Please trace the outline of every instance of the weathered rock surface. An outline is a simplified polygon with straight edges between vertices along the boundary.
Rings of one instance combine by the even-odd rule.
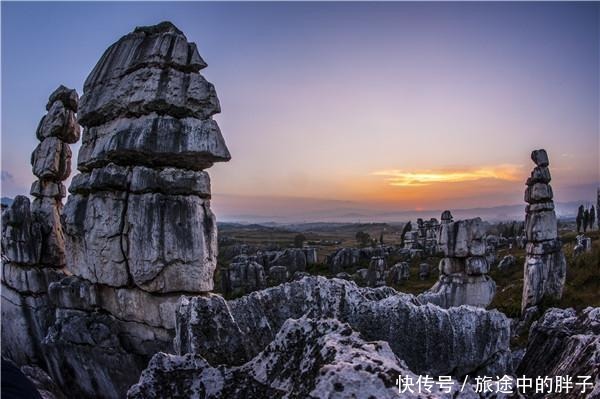
[[[486,256],[485,226],[480,218],[455,221],[451,221],[451,215],[443,215],[442,219],[444,222],[440,225],[437,242],[439,251],[446,256],[440,260],[439,267],[440,275],[438,280],[432,288],[418,296],[421,301],[430,302],[442,307],[447,308],[466,304],[485,308],[492,302],[496,289],[495,283],[487,274],[490,269],[489,262]]]
[[[241,365],[260,353],[275,337],[285,320],[309,314],[312,318],[335,318],[348,324],[366,339],[387,341],[396,355],[405,361],[409,368],[417,373],[461,376],[467,374],[504,373],[509,361],[508,346],[510,323],[500,312],[466,307],[459,307],[446,310],[433,305],[422,305],[411,295],[401,294],[386,286],[378,289],[360,288],[348,281],[318,277],[306,277],[301,280],[255,292],[235,300],[226,301],[220,296],[183,297],[177,315],[175,349],[178,354],[192,353],[201,355],[211,364]]]
[[[245,262],[233,263],[226,268],[221,268],[221,279],[223,294],[237,296],[261,289],[266,288],[266,280],[263,266],[253,261],[249,261]]]
[[[417,377],[394,353],[386,341],[367,342],[347,324],[331,319],[315,320],[303,317],[297,320],[288,319],[267,346],[251,360],[237,367],[213,366],[200,355],[189,354],[177,356],[160,353],[154,356],[148,367],[143,373],[138,383],[129,390],[127,398],[162,398],[166,397],[215,398],[262,398],[266,397],[307,398],[401,398],[425,397],[434,398],[452,398],[459,394],[460,383],[454,384],[450,392],[444,394],[437,384],[431,388],[431,393],[422,395],[399,392],[396,381],[399,376],[410,377],[416,381]],[[461,397],[478,397],[468,385]]]
[[[34,219],[34,214],[32,216],[29,198],[22,196],[16,196],[11,206],[2,213],[2,255],[11,263],[23,265],[35,265],[39,263],[41,252],[41,226]]]
[[[525,201],[529,204],[526,208],[525,231],[527,243],[526,248],[527,253],[524,268],[524,283],[521,309],[523,313],[529,307],[539,305],[545,298],[555,300],[561,298],[566,276],[566,261],[558,234],[557,221],[552,200],[553,194],[550,185],[550,173],[547,169],[549,162],[546,150],[537,150],[532,152],[531,158],[536,164],[531,176],[527,181],[527,187],[525,191]]]
[[[47,373],[42,369],[36,366],[22,366],[20,369],[23,374],[34,384],[42,399],[66,399],[66,397],[62,391]]]
[[[107,50],[86,81],[78,115],[84,128],[77,166],[82,173],[73,178],[69,197],[62,213],[66,251],[66,264],[71,276],[49,285],[48,295],[56,309],[56,317],[43,342],[44,351],[48,357],[48,370],[70,397],[123,397],[155,352],[172,352],[177,302],[181,293],[199,293],[212,291],[216,257],[217,235],[215,218],[210,208],[210,178],[204,170],[215,162],[229,160],[230,156],[218,126],[211,116],[220,110],[214,87],[197,72],[206,65],[197,52],[195,44],[189,43],[182,32],[169,23],[139,28],[119,40]],[[65,107],[50,105],[52,116],[40,126],[40,135],[54,130],[53,121],[69,120],[73,106],[73,93],[59,89],[55,96]],[[55,190],[39,186],[35,191],[55,194]]]
[[[48,137],[43,140],[36,148],[32,154],[32,158],[33,174],[41,179],[46,179],[60,181],[67,179],[71,172],[71,159],[72,153],[68,144],[62,141],[57,137]]]
[[[576,376],[590,376],[591,387],[587,385],[587,391],[581,394],[581,387],[575,387],[569,394],[565,391],[548,395],[530,393],[532,397],[557,398],[597,398],[600,392],[600,309],[589,307],[577,313],[574,309],[562,309],[552,308],[546,311],[542,317],[532,325],[525,355],[521,361],[517,371],[517,375],[524,375],[531,378],[542,377],[571,376],[575,382],[582,382]]]
[[[121,397],[136,380],[152,355],[159,351],[170,352],[172,335],[164,329],[151,327],[142,323],[121,321],[106,312],[91,312],[59,308],[56,312],[56,321],[50,328],[43,343],[44,351],[47,355],[50,374],[59,385],[68,390],[67,394],[71,397],[87,397],[116,398]]]
[[[101,167],[111,162],[126,165],[143,165],[153,167],[161,167],[170,166],[184,169],[199,170],[209,168],[215,162],[228,161],[231,157],[216,121],[209,119],[202,120],[190,117],[179,119],[171,116],[152,113],[135,118],[131,117],[116,119],[103,125],[86,129],[82,139],[82,145],[78,157],[78,168],[83,171],[88,171],[94,168]]]
[[[271,284],[276,285],[281,284],[287,282],[289,278],[289,274],[287,268],[284,266],[271,266],[268,271],[268,276]]]
[[[40,122],[37,130],[36,135],[39,140],[43,140],[50,137],[56,137],[60,140],[69,144],[73,144],[79,141],[81,130],[76,118],[75,111],[67,108],[65,106],[61,101],[55,101],[48,110],[48,114],[43,117]]]

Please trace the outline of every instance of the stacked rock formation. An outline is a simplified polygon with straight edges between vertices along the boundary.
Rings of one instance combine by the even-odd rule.
[[[487,307],[491,302],[495,293],[495,283],[487,274],[490,268],[489,264],[486,258],[485,231],[483,221],[479,218],[455,221],[449,221],[451,217],[442,215],[443,222],[440,227],[437,239],[439,251],[443,253],[444,257],[439,264],[440,278],[430,290],[420,295],[419,299],[439,305],[446,308],[465,304],[482,307]]]
[[[35,198],[32,205],[26,196],[17,196],[11,206],[2,213],[2,355],[19,364],[45,364],[41,343],[54,319],[54,311],[48,296],[48,285],[64,277],[65,254],[64,239],[60,217],[65,190],[62,181],[68,178],[71,170],[71,151],[69,145],[78,141],[80,134],[80,128],[76,120],[78,97],[76,92],[61,85],[50,96],[46,108],[48,112],[40,121],[36,134],[40,143],[31,155],[33,173],[39,179],[32,184],[31,195]]]
[[[78,119],[84,127],[82,143],[78,158],[79,175],[75,176],[69,189],[71,193],[64,210],[67,267],[74,276],[50,286],[50,293],[57,305],[56,320],[44,342],[53,360],[49,371],[60,386],[70,386],[72,396],[91,396],[122,397],[156,351],[171,352],[175,326],[175,305],[182,292],[203,293],[213,289],[217,239],[215,218],[210,208],[210,180],[205,170],[215,162],[229,160],[230,156],[218,126],[211,116],[221,109],[213,86],[198,72],[206,66],[195,46],[170,22],[154,26],[137,28],[108,48],[85,82]]]
[[[68,178],[71,172],[71,161],[72,153],[69,145],[77,142],[80,137],[80,127],[77,122],[76,116],[79,100],[76,90],[71,90],[61,85],[50,96],[46,108],[48,112],[41,120],[37,129],[36,135],[40,143],[33,152],[31,160],[33,173],[39,180],[35,181],[32,185],[30,194],[35,198],[32,205],[32,211],[38,215],[38,219],[42,225],[42,244],[40,258],[40,263],[55,266],[65,266],[65,251],[64,238],[60,218],[62,207],[62,199],[66,194],[65,186],[61,183]]]
[[[536,165],[526,183],[525,200],[528,204],[526,208],[525,233],[527,242],[526,247],[526,258],[524,268],[524,283],[521,310],[538,305],[545,299],[555,300],[561,298],[566,276],[566,262],[558,232],[556,215],[554,210],[553,195],[552,189],[549,183],[551,179],[548,156],[544,149],[532,151],[531,158]]]

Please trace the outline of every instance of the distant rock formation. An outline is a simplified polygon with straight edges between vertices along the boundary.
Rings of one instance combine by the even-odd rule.
[[[350,281],[320,277],[306,277],[302,279],[253,293],[228,302],[216,294],[205,296],[183,297],[177,313],[177,334],[175,340],[176,353],[182,355],[189,353],[200,355],[214,367],[221,364],[239,366],[253,359],[272,342],[287,319],[297,319],[308,313],[312,319],[333,318],[347,323],[365,339],[387,341],[395,355],[402,359],[413,372],[422,374],[463,376],[469,374],[503,375],[508,366],[510,325],[509,320],[500,312],[464,307],[442,309],[436,306],[420,304],[414,296],[400,293],[388,287],[376,288],[360,288]]]
[[[546,151],[542,149],[531,152],[531,158],[536,165],[526,183],[527,187],[525,191],[526,213],[525,227],[526,239],[526,258],[524,268],[524,283],[521,309],[523,313],[528,308],[538,305],[545,299],[557,300],[561,298],[566,276],[566,262],[558,235],[557,221],[554,208],[552,187],[548,184],[551,180],[548,157]]]
[[[221,276],[222,290],[225,295],[232,296],[238,296],[262,289],[266,287],[266,281],[265,272],[263,266],[254,261],[248,260],[243,262],[232,263],[227,267],[220,270]]]
[[[63,213],[65,231],[66,265],[72,276],[49,285],[49,295],[56,307],[56,318],[43,343],[50,359],[49,372],[56,382],[69,389],[68,395],[82,397],[122,397],[155,352],[171,352],[175,330],[175,307],[182,292],[200,293],[212,291],[217,249],[216,220],[210,208],[210,177],[204,170],[216,162],[229,160],[230,156],[217,123],[210,117],[221,110],[214,88],[199,72],[205,65],[195,46],[171,23],[165,22],[154,26],[137,28],[110,46],[86,80],[79,108],[79,121],[84,127],[82,144],[78,158],[79,175],[74,177],[69,189],[71,193]]]
[[[445,308],[463,305],[471,305],[485,308],[490,304],[495,294],[496,285],[488,274],[490,268],[486,255],[485,232],[484,224],[480,218],[453,221],[450,214],[447,210],[442,216],[442,223],[437,236],[438,249],[444,256],[439,265],[440,278],[430,290],[418,296],[421,301],[434,303]]]
[[[76,92],[61,85],[50,96],[46,108],[47,114],[41,118],[36,134],[40,142],[32,154],[31,161],[33,173],[38,179],[32,184],[31,194],[34,198],[33,204],[26,196],[17,196],[2,215],[2,355],[19,365],[32,364],[47,365],[42,343],[48,328],[55,321],[54,308],[48,295],[48,285],[65,277],[65,240],[61,222],[62,200],[66,193],[63,181],[69,177],[71,170],[71,150],[69,145],[79,141],[80,129],[75,116],[78,106],[78,96]]]

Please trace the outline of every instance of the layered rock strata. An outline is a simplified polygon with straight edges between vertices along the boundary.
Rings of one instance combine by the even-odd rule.
[[[468,374],[502,375],[508,366],[510,323],[500,312],[464,307],[445,309],[429,304],[423,306],[414,296],[399,293],[388,287],[375,289],[358,287],[349,281],[319,277],[306,277],[302,279],[252,293],[238,299],[227,301],[217,295],[183,297],[178,310],[175,343],[176,353],[182,355],[189,353],[200,355],[212,365],[243,365],[261,352],[274,340],[277,333],[288,318],[299,318],[306,314],[315,319],[332,318],[347,323],[367,340],[383,340],[388,342],[392,350],[413,372],[422,374],[462,376]]]
[[[210,208],[210,178],[204,170],[216,162],[229,160],[230,156],[217,124],[211,117],[220,110],[214,87],[198,72],[207,65],[200,56],[194,43],[189,43],[183,33],[169,22],[154,26],[137,28],[110,46],[86,80],[79,110],[79,121],[84,127],[82,145],[78,157],[79,174],[73,178],[63,215],[68,269],[73,276],[50,285],[49,293],[57,308],[55,321],[44,340],[45,350],[51,354],[50,374],[59,384],[70,389],[69,395],[80,396],[122,397],[155,352],[171,352],[175,325],[175,306],[182,293],[202,293],[212,290],[217,248],[216,220]]]
[[[525,229],[526,239],[526,258],[524,268],[524,282],[521,308],[523,312],[527,308],[541,304],[544,299],[556,300],[561,298],[566,276],[566,261],[558,234],[557,220],[554,208],[552,188],[549,183],[551,179],[548,156],[544,149],[532,151],[531,158],[536,166],[527,180],[525,193],[526,211]]]
[[[440,226],[437,239],[438,249],[444,255],[439,264],[440,278],[431,289],[418,297],[422,301],[434,303],[445,308],[463,305],[470,305],[482,307],[487,307],[494,297],[496,285],[488,274],[490,267],[486,258],[485,231],[484,225],[480,218],[455,221],[449,221],[448,215],[442,215],[443,222]]]

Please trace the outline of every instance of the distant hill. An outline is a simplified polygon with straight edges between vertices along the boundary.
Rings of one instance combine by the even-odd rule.
[[[444,209],[417,211],[413,210],[381,211],[370,209],[358,209],[331,208],[302,212],[302,215],[292,214],[286,215],[282,214],[278,215],[221,215],[219,220],[231,222],[259,224],[263,226],[280,226],[284,225],[293,226],[294,230],[312,229],[318,229],[320,223],[325,224],[327,229],[332,223],[344,224],[367,223],[403,223],[410,220],[435,218],[439,219]],[[523,220],[525,216],[525,204],[463,209],[455,209],[449,208],[456,219],[479,217],[490,222],[513,220]],[[578,206],[584,201],[572,201],[574,202],[555,203],[558,218],[570,220],[576,216]],[[310,228],[297,226],[299,225],[306,226],[310,224]]]

